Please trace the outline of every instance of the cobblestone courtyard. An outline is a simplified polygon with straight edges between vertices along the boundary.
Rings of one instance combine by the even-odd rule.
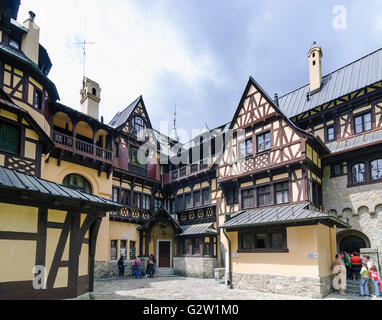
[[[92,299],[100,300],[104,299],[111,300],[142,300],[146,299],[153,300],[204,300],[208,299],[213,300],[306,300],[309,298],[261,292],[252,290],[232,289],[227,289],[223,284],[218,282],[213,279],[202,279],[179,277],[158,277],[153,279],[147,278],[138,279],[132,278],[114,278],[99,280],[95,280],[94,291],[91,295]],[[332,300],[336,299],[345,300],[373,300],[378,298],[363,298],[356,295],[349,295],[343,298],[334,292],[323,299],[325,300]]]

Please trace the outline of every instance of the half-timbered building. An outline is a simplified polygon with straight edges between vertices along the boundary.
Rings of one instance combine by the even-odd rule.
[[[358,250],[371,247],[376,262],[381,256],[382,222],[382,50],[378,50],[325,76],[321,75],[322,50],[315,43],[308,54],[310,83],[279,97],[271,98],[251,76],[230,122],[210,130],[206,125],[189,143],[179,143],[175,123],[169,137],[153,129],[142,95],[130,103],[106,124],[100,115],[101,89],[99,84],[87,77],[83,78],[80,95],[81,111],[61,103],[55,85],[47,78],[52,65],[48,53],[39,42],[39,29],[34,22],[34,13],[21,25],[16,21],[19,1],[8,1],[1,20],[0,71],[0,206],[5,208],[0,214],[0,246],[6,258],[1,260],[0,297],[64,298],[73,297],[92,290],[93,278],[109,276],[117,272],[117,260],[123,254],[130,274],[131,261],[138,255],[146,261],[150,253],[157,257],[157,268],[185,276],[212,278],[215,270],[225,269],[225,280],[229,286],[320,297],[331,291],[330,265],[337,250]],[[38,264],[46,267],[46,289],[36,290],[32,285],[37,273],[32,270]],[[144,152],[147,163],[140,158],[141,147],[147,147]]]

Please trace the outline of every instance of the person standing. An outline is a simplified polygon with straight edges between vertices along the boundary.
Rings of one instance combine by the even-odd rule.
[[[358,281],[359,279],[359,273],[362,267],[362,262],[358,252],[354,252],[353,255],[350,260],[351,266],[351,271],[353,279],[354,280]]]
[[[339,290],[339,294],[343,296],[346,296],[345,290],[346,288],[346,268],[344,263],[340,254],[337,254],[335,258],[337,258],[331,266],[331,269],[334,275],[335,275],[332,283],[335,290]]]
[[[153,274],[155,274],[155,269],[156,259],[154,255],[152,254],[150,254],[150,257],[153,262],[153,266],[152,264],[153,268]]]
[[[369,290],[368,286],[369,278],[369,271],[365,262],[362,266],[360,273],[360,296],[369,296]]]
[[[125,256],[121,255],[117,263],[119,272],[119,277],[123,277],[124,275],[124,268],[125,270],[124,261],[124,257]]]
[[[347,251],[344,251],[343,256],[344,254],[344,261],[347,273],[347,280],[350,280],[351,274],[350,269],[351,265],[350,261],[350,257]]]
[[[380,283],[381,281],[377,270],[374,264],[370,269],[370,276],[372,279],[375,289],[375,295],[376,297],[380,297],[381,296]]]
[[[134,261],[135,271],[134,269],[135,277],[137,278],[141,278],[141,258],[140,260],[139,256],[136,256]]]

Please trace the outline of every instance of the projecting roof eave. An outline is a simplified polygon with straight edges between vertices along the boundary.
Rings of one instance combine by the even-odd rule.
[[[335,226],[338,228],[351,228],[351,226],[343,221],[333,216],[326,216],[322,217],[316,217],[299,219],[291,220],[275,221],[260,223],[247,224],[233,225],[226,226],[225,224],[218,228],[224,228],[227,232],[245,228],[258,227],[276,225],[294,226],[303,225],[312,225],[320,223],[331,226],[331,227]]]
[[[119,209],[123,207],[122,205],[107,199],[74,189],[46,180],[0,166],[0,202],[5,202],[28,203],[28,205],[52,207],[53,208],[61,207],[79,211],[80,212],[104,212]]]

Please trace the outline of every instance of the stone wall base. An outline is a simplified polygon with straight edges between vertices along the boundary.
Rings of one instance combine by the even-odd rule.
[[[95,261],[94,276],[95,279],[100,279],[109,277],[118,276],[119,274],[117,263],[117,261]],[[124,275],[127,276],[133,276],[133,269],[132,265],[134,261],[132,260],[129,260],[125,261],[125,270]],[[142,275],[145,275],[146,265],[147,262],[144,260],[141,267]]]
[[[303,277],[259,274],[237,273],[232,273],[232,282],[233,288],[257,290],[263,292],[301,296],[313,298],[320,298],[324,297],[333,291],[332,286],[332,276],[320,277]]]
[[[217,266],[217,258],[197,257],[173,257],[173,265],[174,273],[178,275],[191,277],[198,278],[214,278],[214,270]]]

